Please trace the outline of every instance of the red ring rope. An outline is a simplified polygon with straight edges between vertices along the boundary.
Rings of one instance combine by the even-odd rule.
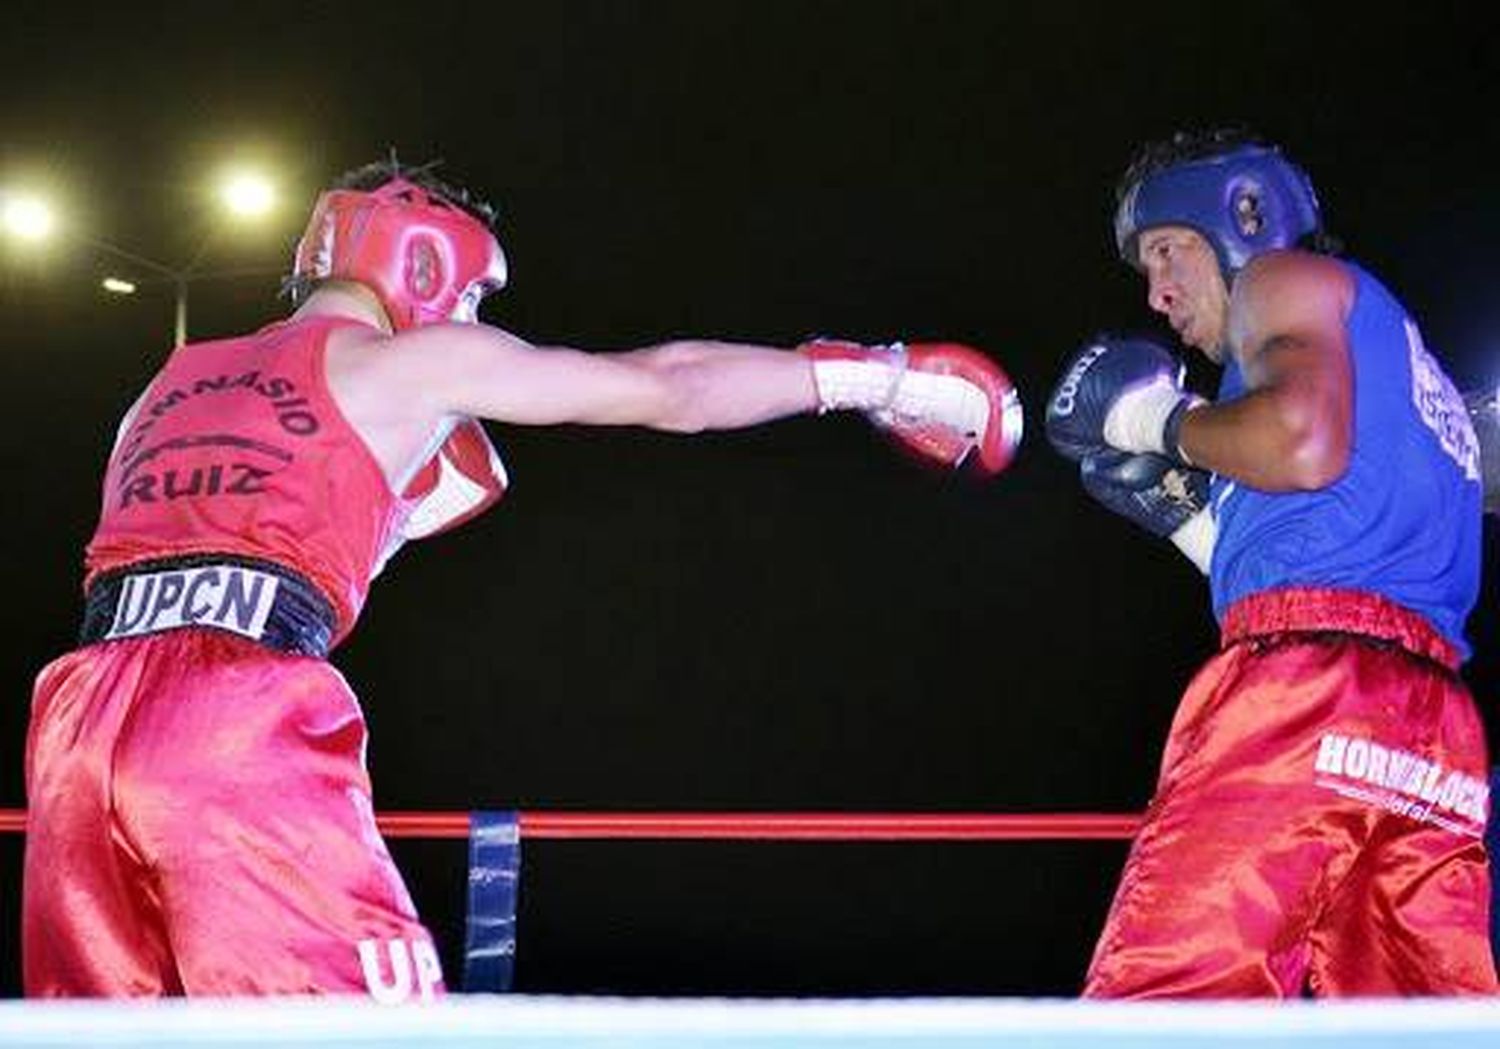
[[[521,836],[532,839],[605,839],[813,841],[961,841],[1046,840],[1108,840],[1132,838],[1141,818],[1134,814],[803,813],[603,812],[523,812],[520,816]],[[376,818],[382,833],[391,838],[468,838],[470,817],[465,812],[385,812]],[[25,811],[0,808],[0,833],[25,831]]]

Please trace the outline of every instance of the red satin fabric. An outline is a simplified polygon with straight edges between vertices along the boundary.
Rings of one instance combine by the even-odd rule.
[[[24,868],[23,972],[29,996],[220,995],[291,993],[369,993],[388,1001],[431,997],[443,991],[436,954],[375,826],[364,757],[366,731],[356,700],[335,668],[315,658],[282,655],[228,633],[189,629],[89,646],[58,659],[38,676],[26,756],[30,816]]]
[[[1322,590],[1288,590],[1253,596],[1225,616],[1225,646],[1190,683],[1172,727],[1157,789],[1130,855],[1087,978],[1085,996],[1119,998],[1491,994],[1499,990],[1489,940],[1489,871],[1482,837],[1488,800],[1484,735],[1471,697],[1454,671],[1455,653],[1419,616],[1372,595]]]

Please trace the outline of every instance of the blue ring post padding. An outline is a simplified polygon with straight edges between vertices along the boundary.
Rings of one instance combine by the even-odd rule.
[[[519,882],[520,842],[518,812],[474,812],[470,813],[468,909],[466,927],[464,990],[468,993],[502,993],[511,989],[516,945],[516,914]]]

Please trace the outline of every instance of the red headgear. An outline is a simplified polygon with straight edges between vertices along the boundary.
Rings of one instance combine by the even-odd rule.
[[[447,321],[474,322],[483,295],[504,286],[507,278],[506,258],[495,236],[482,221],[438,195],[399,176],[373,190],[334,189],[321,193],[295,253],[293,277],[310,280],[339,279],[356,281],[371,287],[381,302],[395,330]]]

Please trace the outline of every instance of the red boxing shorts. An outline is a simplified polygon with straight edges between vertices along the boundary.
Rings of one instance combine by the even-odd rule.
[[[188,628],[88,645],[45,667],[37,682],[26,754],[29,813],[23,885],[23,964],[25,991],[30,996],[210,995],[360,993],[390,1002],[431,998],[444,990],[437,954],[376,828],[364,758],[366,731],[356,700],[338,671],[319,658],[288,654],[221,630]]]
[[[1374,595],[1298,588],[1254,595],[1234,605],[1224,618],[1224,646],[1190,684],[1173,723],[1156,792],[1128,860],[1088,975],[1084,995],[1109,998],[1297,996],[1492,994],[1499,990],[1489,939],[1489,872],[1483,837],[1488,805],[1486,742],[1471,696],[1456,673],[1457,654],[1421,617]]]

